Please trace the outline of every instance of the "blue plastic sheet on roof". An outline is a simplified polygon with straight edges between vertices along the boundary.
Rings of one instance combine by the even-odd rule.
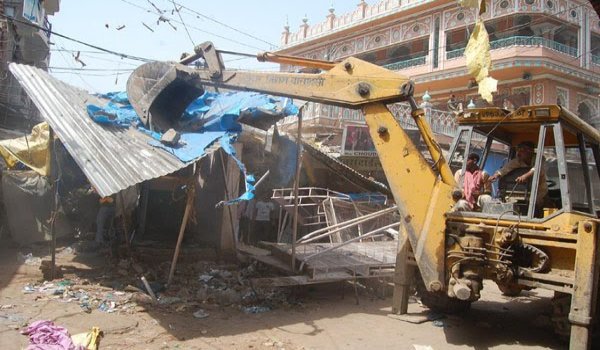
[[[298,115],[298,108],[292,103],[291,99],[285,99],[281,100],[265,94],[254,92],[230,92],[222,94],[218,94],[207,92],[190,104],[182,116],[183,123],[189,125],[193,123],[201,125],[200,131],[219,131],[240,132],[242,128],[237,119],[243,114],[250,117],[251,119],[264,117],[267,114],[274,114],[283,116]]]
[[[125,92],[113,92],[99,96],[111,100],[105,107],[88,104],[87,110],[90,117],[97,123],[122,127],[136,127],[153,138],[149,144],[172,154],[185,163],[198,159],[205,154],[205,149],[211,145],[215,140],[220,139],[221,145],[225,152],[234,159],[244,176],[246,192],[238,198],[224,203],[231,204],[254,198],[254,187],[255,179],[253,175],[249,174],[244,164],[237,157],[233,144],[242,128],[238,120],[242,114],[247,118],[261,118],[274,115],[284,117],[298,114],[299,110],[293,103],[291,99],[280,100],[264,94],[253,92],[232,92],[221,94],[207,92],[190,104],[182,116],[181,121],[181,126],[200,125],[196,131],[180,133],[180,144],[174,147],[165,145],[160,142],[162,134],[144,128],[139,118],[130,104]]]
[[[90,104],[87,105],[87,111],[89,116],[96,122],[101,124],[110,125],[127,128],[131,126],[137,126],[140,122],[140,120],[132,106],[128,104],[126,105],[118,105],[110,101],[105,107],[101,107]]]
[[[159,141],[151,141],[150,145],[163,149],[172,154],[184,162],[190,162],[198,158],[204,154],[204,150],[217,140],[227,133],[219,130],[218,132],[190,133],[182,133],[180,139],[181,147],[170,147],[163,144]]]

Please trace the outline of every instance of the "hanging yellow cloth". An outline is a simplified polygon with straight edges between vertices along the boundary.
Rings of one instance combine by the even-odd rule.
[[[33,126],[31,135],[13,139],[0,141],[0,154],[4,159],[8,167],[12,169],[20,162],[24,164],[41,175],[47,176],[50,168],[49,163],[50,159],[49,154],[49,143],[50,135],[48,123],[44,122]]]
[[[489,74],[492,65],[491,61],[489,37],[482,19],[478,19],[465,50],[466,61],[467,65],[468,73],[477,81],[479,89],[479,93],[487,102],[492,103],[493,99],[492,93],[497,91],[497,80],[490,77]]]

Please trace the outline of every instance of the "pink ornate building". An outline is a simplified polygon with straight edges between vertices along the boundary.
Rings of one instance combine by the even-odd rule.
[[[280,52],[312,58],[337,60],[351,55],[387,67],[411,78],[416,84],[418,96],[430,95],[432,122],[440,124],[438,130],[451,130],[450,116],[442,111],[447,110],[447,101],[452,94],[466,106],[472,101],[477,107],[487,104],[477,95],[477,88],[467,74],[463,52],[475,19],[475,10],[460,8],[455,0],[385,0],[370,4],[362,0],[352,12],[338,15],[332,7],[323,21],[313,24],[305,17],[297,30],[293,31],[287,25],[282,34]],[[524,104],[562,104],[596,126],[600,127],[600,19],[588,1],[573,0],[487,0],[488,11],[483,15],[490,36],[493,67],[491,75],[499,81],[493,104],[510,108]],[[312,105],[307,112],[307,124],[310,132],[343,130],[345,123],[361,123],[360,113],[335,107]],[[294,69],[283,65],[282,70]]]

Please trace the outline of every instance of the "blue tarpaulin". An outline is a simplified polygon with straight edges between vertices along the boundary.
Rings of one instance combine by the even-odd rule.
[[[162,134],[144,128],[139,118],[130,104],[125,92],[113,92],[99,96],[111,100],[105,107],[89,104],[87,108],[89,116],[98,123],[128,128],[132,126],[154,138],[149,144],[172,154],[183,162],[191,162],[203,156],[206,148],[219,139],[225,152],[234,158],[245,178],[246,192],[239,198],[225,203],[230,204],[254,198],[254,184],[255,180],[253,175],[248,173],[243,163],[237,158],[233,144],[242,128],[238,121],[241,115],[251,119],[278,116],[284,117],[298,114],[298,108],[292,103],[291,99],[284,99],[280,100],[268,95],[254,92],[232,92],[221,94],[207,92],[190,104],[181,117],[180,124],[184,129],[193,125],[197,128],[188,132],[182,132],[178,146],[169,146],[160,142]]]

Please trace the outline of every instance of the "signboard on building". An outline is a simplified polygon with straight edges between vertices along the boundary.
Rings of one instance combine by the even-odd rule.
[[[342,142],[342,155],[361,156],[377,156],[376,150],[369,133],[368,127],[366,125],[354,124],[348,124],[344,126]]]

